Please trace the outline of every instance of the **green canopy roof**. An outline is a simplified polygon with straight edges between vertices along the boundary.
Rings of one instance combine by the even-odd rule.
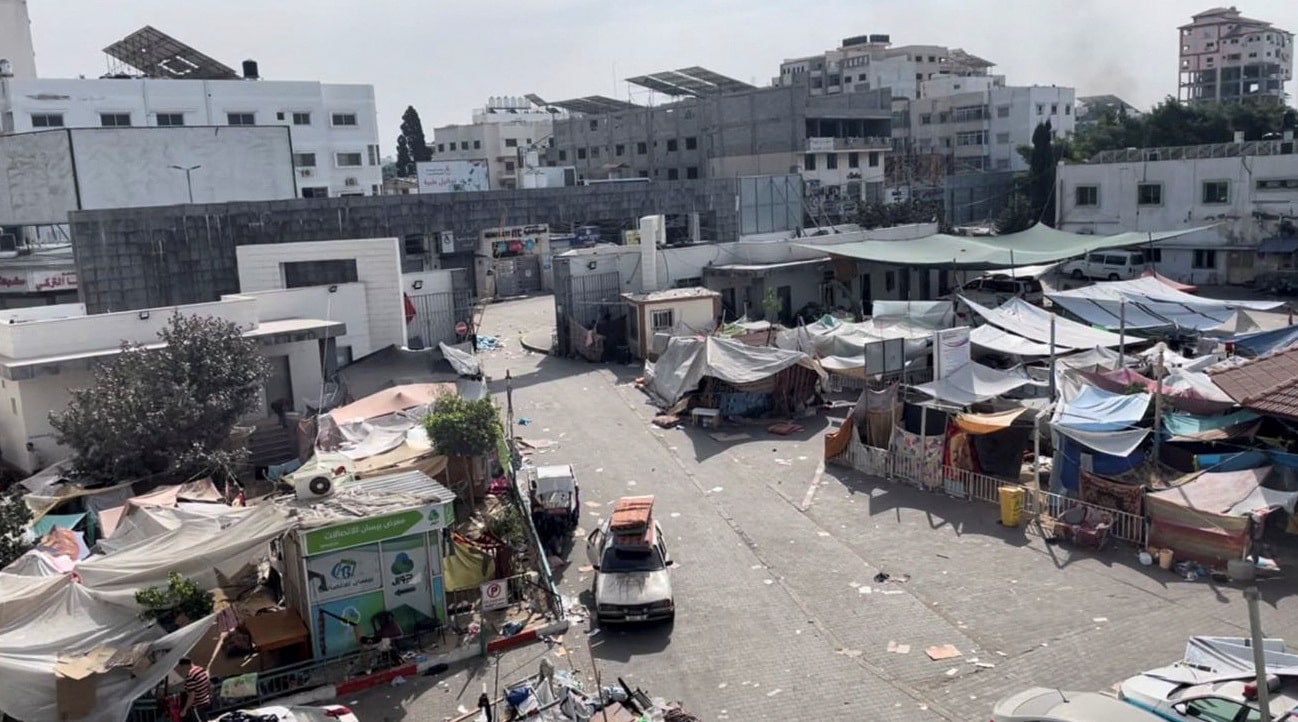
[[[952,268],[970,270],[987,270],[1052,263],[1079,256],[1091,251],[1145,245],[1206,229],[1212,226],[1157,233],[1129,232],[1111,236],[1098,236],[1061,231],[1042,224],[1038,224],[1021,232],[998,236],[961,236],[938,234],[911,240],[870,240],[834,245],[807,245],[803,246],[835,256],[899,266]]]

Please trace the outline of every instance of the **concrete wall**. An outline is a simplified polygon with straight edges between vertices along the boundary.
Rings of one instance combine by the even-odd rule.
[[[15,77],[27,79],[36,77],[35,56],[27,4],[27,0],[0,0],[0,58],[8,59],[11,64],[11,71]]]
[[[396,237],[404,242],[412,236],[426,249],[419,262],[444,268],[470,267],[481,229],[500,226],[502,219],[511,224],[546,223],[555,234],[600,220],[619,228],[649,213],[704,214],[703,226],[714,230],[716,239],[738,238],[737,179],[670,183],[618,184],[462,194],[439,194],[202,205],[168,208],[77,212],[71,222],[81,298],[92,313],[214,300],[240,290],[235,250],[238,246],[371,237]],[[450,253],[443,253],[437,238],[445,230],[455,234]]]
[[[72,157],[67,133],[61,130],[23,135],[0,135],[0,222],[8,224],[65,223],[69,212],[78,208]]]
[[[394,238],[242,246],[237,249],[240,290],[251,292],[284,289],[283,264],[290,262],[350,259],[356,260],[359,283],[363,287],[368,320],[370,351],[382,349],[390,345],[405,346],[407,342],[400,265],[399,244]],[[356,358],[364,355],[353,349]],[[342,303],[345,299],[339,298],[333,303]]]
[[[337,291],[331,294],[326,286],[316,286],[303,288],[249,292],[224,296],[222,300],[240,297],[256,298],[260,322],[293,318],[310,318],[345,323],[347,333],[337,337],[335,342],[340,356],[349,348],[354,359],[380,349],[371,341],[370,328],[373,319],[369,310],[365,285],[361,283],[337,284]]]
[[[0,408],[0,448],[6,460],[17,463],[28,470],[34,470],[35,456],[26,451],[25,445],[30,441],[46,465],[68,457],[71,450],[58,444],[49,419],[50,411],[63,410],[71,399],[71,390],[92,386],[93,376],[89,370],[70,370],[62,373],[20,381],[5,381],[6,391],[12,391],[11,400],[7,404],[8,408]],[[12,413],[16,406],[18,414]]]

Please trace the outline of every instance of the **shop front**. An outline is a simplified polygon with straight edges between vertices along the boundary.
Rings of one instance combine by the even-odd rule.
[[[390,636],[395,628],[402,635],[433,627],[446,618],[442,562],[445,536],[453,513],[451,503],[436,503],[371,517],[347,521],[298,532],[305,577],[305,592],[315,658],[335,657],[359,649],[361,637]]]

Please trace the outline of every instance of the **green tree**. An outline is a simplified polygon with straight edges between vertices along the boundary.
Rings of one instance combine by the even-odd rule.
[[[398,137],[397,144],[397,152],[395,168],[397,177],[412,177],[415,173],[415,163],[410,153],[407,138],[404,134]]]
[[[74,449],[73,473],[94,479],[121,481],[161,474],[181,478],[222,471],[229,473],[244,460],[245,451],[228,448],[230,433],[237,421],[258,408],[268,367],[255,342],[245,337],[236,325],[222,319],[176,314],[158,335],[163,347],[154,349],[125,342],[119,355],[97,367],[90,387],[72,390],[72,399],[64,411],[51,412],[50,419],[59,442]]]
[[[30,511],[17,494],[8,492],[0,494],[0,568],[7,566],[26,552],[31,547],[23,539],[24,529],[30,521]]]
[[[1173,98],[1168,98],[1140,117],[1130,117],[1123,113],[1109,113],[1097,123],[1078,130],[1074,140],[1076,147],[1075,160],[1085,160],[1102,151],[1132,148],[1154,148],[1225,143],[1233,141],[1236,132],[1242,132],[1246,141],[1254,141],[1281,130],[1283,116],[1287,109],[1282,105],[1258,103],[1184,104]]]
[[[1032,149],[1028,174],[1028,197],[1035,214],[1035,221],[1051,226],[1055,224],[1055,192],[1056,161],[1055,146],[1051,124],[1049,120],[1037,125],[1032,136]]]
[[[404,140],[410,162],[407,168],[402,169],[402,174],[407,177],[414,174],[415,169],[414,164],[431,160],[432,155],[431,150],[428,146],[419,114],[412,106],[408,106],[402,117],[401,129],[401,136]],[[397,151],[400,153],[400,143]]]
[[[1000,234],[1008,234],[1026,230],[1036,223],[1038,217],[1025,191],[1024,182],[1016,182],[1015,189],[1010,195],[1006,204],[995,220],[996,231]]]
[[[941,200],[925,200],[913,199],[892,203],[865,204],[859,207],[855,220],[862,228],[869,229],[919,223],[937,223],[941,232],[948,229],[945,219],[945,210]]]
[[[503,434],[497,409],[489,397],[471,401],[458,396],[446,396],[438,400],[424,423],[425,430],[434,447],[444,454],[466,457],[482,456],[496,450],[498,442]]]

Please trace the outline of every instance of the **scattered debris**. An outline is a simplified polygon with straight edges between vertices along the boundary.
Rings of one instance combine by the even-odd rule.
[[[872,588],[868,586],[862,586],[857,589],[858,593],[863,595],[872,593]]]
[[[603,473],[604,469],[602,467],[595,469],[596,473]]]
[[[589,500],[585,502],[586,507],[598,508],[604,505],[598,502]]]
[[[790,422],[782,422],[768,426],[767,431],[774,434],[785,436],[793,434],[804,430],[803,426]]]
[[[520,417],[517,419],[517,423],[522,426],[530,425],[534,421],[527,417]]]
[[[709,434],[710,437],[716,441],[723,443],[748,439],[752,438],[750,434],[746,433],[734,433],[718,432]]]
[[[676,428],[681,422],[680,417],[672,414],[661,414],[654,417],[651,423],[656,426],[666,429]]]
[[[951,676],[955,676],[958,672],[958,668],[951,668],[945,671],[945,675],[950,677]]]
[[[880,571],[873,578],[876,583],[882,583],[886,582],[890,579],[890,575],[886,572]]]
[[[792,462],[786,459],[775,458],[774,461],[776,463],[785,466],[791,466]]]
[[[939,645],[926,648],[925,652],[930,659],[934,661],[938,661],[955,658],[963,656],[959,649],[949,643],[944,645]]]
[[[777,695],[782,691],[780,688],[777,688],[767,693],[766,697],[773,697]]]
[[[842,656],[853,658],[859,657],[863,654],[861,650],[850,649],[844,648],[840,648],[836,653]]]
[[[719,493],[723,491],[723,487],[719,486],[715,486],[709,490],[709,493]]]
[[[986,662],[975,662],[974,664],[976,667],[988,669],[994,668],[995,666],[994,664]]]
[[[1091,619],[1095,623],[1103,623],[1109,621],[1107,617],[1095,617]]]
[[[765,579],[763,583],[767,585],[771,585],[774,584],[774,580],[770,579]]]
[[[941,553],[937,553],[936,556],[940,558],[946,559],[950,560],[950,557],[946,555]]]

